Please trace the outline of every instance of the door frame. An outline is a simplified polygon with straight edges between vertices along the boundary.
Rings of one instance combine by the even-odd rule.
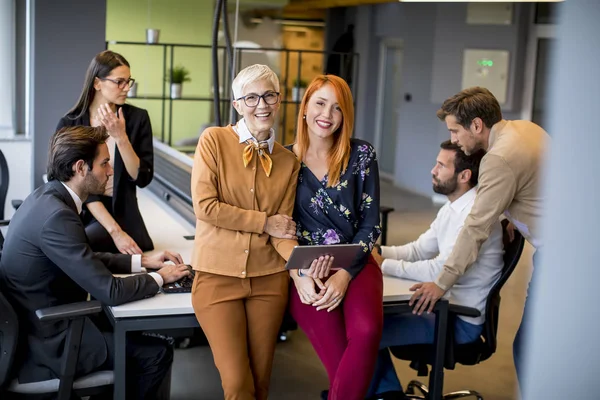
[[[558,38],[558,26],[555,24],[535,24],[535,5],[532,9],[533,11],[530,16],[528,40],[526,54],[524,77],[524,87],[522,101],[521,119],[531,121],[533,114],[537,65],[538,63],[538,48],[540,39],[554,39]]]
[[[395,38],[384,38],[380,41],[379,52],[379,58],[377,92],[375,119],[375,129],[374,142],[373,144],[377,152],[381,154],[382,138],[383,134],[382,133],[383,125],[382,121],[383,117],[383,109],[385,90],[386,85],[385,78],[385,67],[387,60],[387,54],[386,50],[389,48],[398,48],[404,51],[404,43],[403,39]],[[392,174],[380,170],[380,176],[385,179],[393,180],[395,172],[395,166]]]

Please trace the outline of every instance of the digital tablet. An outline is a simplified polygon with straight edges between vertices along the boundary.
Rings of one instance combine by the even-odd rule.
[[[329,255],[334,257],[334,261],[332,268],[340,269],[341,268],[348,267],[355,259],[358,253],[363,250],[361,244],[335,244],[333,245],[317,245],[295,246],[286,265],[286,269],[308,269],[314,259],[321,257],[319,256]]]

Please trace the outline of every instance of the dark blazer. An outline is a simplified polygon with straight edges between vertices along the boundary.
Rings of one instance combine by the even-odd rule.
[[[124,278],[114,278],[112,273],[129,273],[131,269],[131,256],[119,254],[93,253],[87,242],[84,226],[78,214],[73,199],[63,184],[57,181],[51,181],[31,193],[12,217],[0,262],[0,276],[2,280],[4,293],[15,309],[20,319],[19,359],[24,361],[19,371],[19,379],[21,383],[54,378],[60,370],[60,362],[66,337],[67,324],[63,322],[41,324],[34,314],[37,309],[86,300],[88,294],[107,305],[116,305],[152,296],[160,289],[155,280],[146,273]],[[103,364],[107,356],[107,350],[100,329],[88,318],[85,323],[77,372],[81,374],[89,373]]]
[[[134,150],[140,160],[140,165],[137,179],[133,180],[129,177],[119,151],[117,147],[115,152],[114,167],[114,181],[112,203],[112,209],[107,210],[112,214],[116,221],[126,233],[128,233],[143,251],[153,250],[153,244],[142,218],[137,202],[136,191],[136,186],[142,188],[148,185],[153,177],[153,135],[149,116],[146,110],[125,103],[121,108],[126,122],[126,132]],[[63,116],[57,126],[57,130],[66,126],[91,126],[89,112],[86,111],[80,118],[74,119],[69,115]],[[110,203],[105,196],[90,196],[86,202],[103,201],[104,204]],[[92,221],[92,216],[85,216],[83,221]]]

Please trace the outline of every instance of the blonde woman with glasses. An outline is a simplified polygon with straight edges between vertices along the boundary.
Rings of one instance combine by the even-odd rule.
[[[289,276],[285,269],[285,262],[296,244],[296,225],[291,218],[300,166],[294,155],[275,141],[274,126],[280,105],[279,81],[274,72],[265,65],[252,65],[241,71],[232,82],[233,106],[243,118],[234,125],[207,128],[200,137],[195,153],[191,185],[194,210],[197,220],[192,266],[196,272],[192,292],[192,302],[196,316],[209,342],[221,379],[225,399],[248,400],[267,400],[276,339],[287,304]],[[323,259],[313,262],[314,270],[329,269],[329,262]]]

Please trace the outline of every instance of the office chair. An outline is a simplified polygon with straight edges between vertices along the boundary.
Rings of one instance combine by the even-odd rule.
[[[0,151],[0,220],[4,220],[5,205],[9,184],[9,172],[8,165],[6,159],[1,150]]]
[[[509,278],[517,265],[524,247],[524,238],[516,229],[514,233],[514,240],[510,243],[506,229],[508,221],[504,220],[502,224],[503,229],[504,257],[504,265],[499,279],[489,292],[486,302],[486,318],[481,336],[474,342],[459,345],[454,342],[454,321],[459,315],[476,316],[480,314],[477,309],[449,304],[449,309],[446,352],[444,356],[444,368],[454,370],[456,363],[464,365],[475,365],[490,358],[495,352],[497,347],[497,335],[500,303],[501,299],[500,292],[503,286]],[[390,347],[390,351],[396,358],[411,361],[410,367],[417,370],[419,376],[428,376],[428,365],[432,364],[435,347],[430,344],[411,345]],[[413,399],[429,399],[429,391],[426,385],[418,381],[414,380],[407,385],[406,392],[407,397]],[[474,390],[462,390],[443,395],[443,400],[474,396],[479,400],[483,400],[483,396]],[[419,390],[423,395],[415,395],[415,389]]]
[[[51,322],[61,320],[69,320],[70,324],[65,346],[67,350],[63,356],[62,365],[62,370],[58,378],[44,381],[20,384],[14,376],[16,368],[14,364],[19,336],[19,327],[18,318],[14,309],[0,290],[0,398],[7,399],[57,394],[56,399],[61,400],[79,399],[84,396],[88,396],[100,394],[112,389],[114,377],[112,371],[97,371],[76,379],[74,375],[79,354],[79,350],[85,317],[101,312],[101,305],[99,301],[80,302],[37,310],[36,314],[40,322]]]
[[[382,234],[381,232],[381,245],[386,247],[387,243],[387,239],[388,219],[389,213],[393,212],[395,210],[392,207],[380,206],[381,222],[381,224],[380,222]]]
[[[7,226],[10,221],[4,219],[5,204],[9,185],[9,172],[8,165],[6,159],[1,150],[0,151],[0,226]],[[16,211],[23,202],[22,200],[12,200],[11,204]],[[0,230],[0,257],[4,241],[4,236]]]

